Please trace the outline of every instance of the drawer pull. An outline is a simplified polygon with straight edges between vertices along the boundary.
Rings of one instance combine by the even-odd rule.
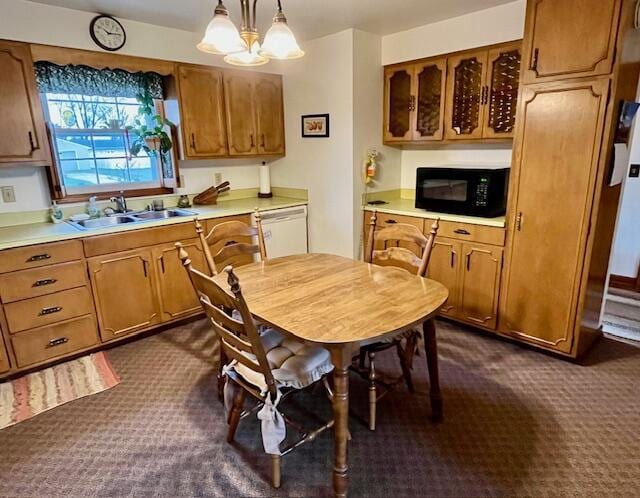
[[[47,278],[49,279],[44,279],[38,280],[31,286],[33,287],[40,287],[53,284],[57,282],[57,279],[53,278]]]
[[[44,308],[39,312],[39,316],[42,316],[51,314],[59,312],[63,309],[61,306],[55,306],[51,307],[48,307]]]
[[[386,223],[389,224],[396,224],[397,222],[397,221],[393,219],[386,220]]]
[[[60,338],[51,339],[48,343],[48,347],[53,347],[67,343],[70,340],[66,337],[58,337]]]
[[[50,259],[51,257],[49,254],[46,253],[42,254],[34,255],[27,260],[27,262],[35,262]]]
[[[465,229],[458,229],[454,230],[454,233],[459,234],[466,235],[470,235],[470,232]]]

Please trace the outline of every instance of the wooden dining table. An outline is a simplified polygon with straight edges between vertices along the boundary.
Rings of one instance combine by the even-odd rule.
[[[257,320],[299,340],[321,344],[330,351],[333,365],[334,391],[333,397],[335,452],[333,475],[334,496],[346,496],[348,487],[348,465],[347,461],[349,397],[348,369],[361,341],[389,336],[421,326],[425,334],[425,345],[430,330],[430,347],[435,348],[435,331],[432,319],[449,296],[447,289],[436,281],[416,276],[404,270],[387,266],[378,266],[330,254],[303,254],[266,260],[234,269],[251,313]],[[428,365],[430,376],[430,395],[432,414],[435,419],[441,418],[442,406],[436,363],[432,354]],[[226,289],[226,272],[216,277]]]

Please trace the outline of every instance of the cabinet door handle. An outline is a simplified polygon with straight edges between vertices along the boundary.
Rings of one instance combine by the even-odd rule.
[[[31,153],[38,149],[35,144],[33,134],[30,130],[28,133],[28,138],[30,146],[30,151]]]
[[[455,264],[455,258],[456,254],[455,251],[451,251],[450,264],[451,268],[454,268]]]
[[[250,134],[250,144],[251,148],[254,148],[255,147],[254,136],[253,134]]]
[[[465,229],[458,229],[454,230],[454,233],[459,234],[466,235],[470,235],[470,232]]]
[[[195,133],[191,133],[191,147],[194,152],[196,151],[196,146]]]
[[[48,347],[53,347],[67,343],[70,340],[66,337],[61,337],[53,339],[52,339],[48,341]]]
[[[265,135],[263,132],[261,135],[261,147],[264,149],[266,147],[265,142]]]
[[[27,261],[28,262],[35,262],[49,259],[52,257],[47,253],[43,253],[45,254],[38,254],[30,257]]]
[[[39,311],[39,316],[43,316],[59,312],[63,309],[61,306],[55,306],[51,307],[48,307],[42,308],[40,312]]]
[[[539,49],[534,47],[533,52],[532,59],[530,69],[534,71],[537,71],[538,66],[539,54]]]
[[[471,261],[471,254],[468,254],[465,256],[466,260],[466,270],[469,271],[470,271]]]
[[[516,218],[516,227],[517,231],[521,231],[522,226],[523,216],[522,212],[519,212]]]
[[[164,256],[163,255],[160,259],[160,264],[162,273],[164,274],[165,272]]]
[[[40,287],[53,284],[57,282],[57,279],[53,278],[49,278],[45,279],[41,279],[36,281],[32,286],[33,287]]]
[[[147,278],[148,277],[147,262],[146,260],[142,260],[143,270],[145,278]]]

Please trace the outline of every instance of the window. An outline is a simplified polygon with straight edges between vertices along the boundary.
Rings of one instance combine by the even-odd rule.
[[[133,73],[119,69],[98,69],[86,66],[60,65],[41,61],[35,63],[35,72],[47,120],[51,131],[55,164],[53,187],[59,198],[70,196],[106,195],[122,190],[143,190],[177,186],[177,167],[170,141],[168,147],[164,141],[161,150],[157,149],[158,134],[146,138],[147,145],[135,155],[131,154],[132,147],[140,149],[137,135],[126,127],[142,124],[152,131],[157,125],[154,114],[162,116],[163,78],[158,74],[150,72]],[[170,135],[170,128],[160,120],[161,132]]]
[[[61,178],[67,194],[75,194],[117,190],[153,188],[161,186],[159,162],[155,156],[141,151],[136,157],[130,154],[130,138],[125,126],[133,125],[138,113],[139,105],[135,98],[90,96],[58,93],[44,93],[43,98],[52,130],[55,151]]]

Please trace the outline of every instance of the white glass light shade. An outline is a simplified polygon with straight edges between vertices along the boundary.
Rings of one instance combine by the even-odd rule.
[[[265,57],[276,59],[296,59],[304,56],[304,51],[301,50],[296,40],[294,35],[283,16],[280,18],[276,16],[272,25],[266,34],[262,47],[259,53]]]
[[[257,41],[253,43],[250,51],[246,50],[225,56],[224,61],[231,65],[242,66],[258,66],[263,65],[269,62],[269,59],[259,54],[260,46]]]
[[[223,55],[241,52],[247,50],[246,44],[241,37],[236,27],[230,19],[225,8],[217,7],[213,18],[207,26],[203,39],[197,46],[198,49],[204,52]]]

